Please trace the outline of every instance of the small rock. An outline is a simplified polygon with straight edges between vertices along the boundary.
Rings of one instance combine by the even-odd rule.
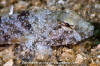
[[[100,44],[98,44],[97,49],[100,49]]]
[[[16,4],[15,5],[15,10],[18,10],[16,11],[21,10],[25,10],[29,4],[30,3],[28,3],[24,1],[20,1]]]
[[[91,64],[88,65],[90,66],[99,66],[99,65],[95,63],[91,63]]]
[[[76,60],[75,63],[81,64],[86,58],[81,55],[82,54],[77,54]]]
[[[100,44],[99,44],[93,49],[90,50],[93,52],[97,52],[95,51],[100,50]]]
[[[63,0],[59,0],[58,3],[58,4],[62,4],[63,6],[64,2]]]
[[[68,61],[73,60],[74,62],[75,56],[75,55],[72,49],[68,49],[64,50],[60,57],[60,61]]]
[[[0,57],[4,59],[2,60],[5,61],[5,62],[9,60],[10,59],[14,58],[13,46],[10,46],[10,47],[0,52]]]
[[[99,55],[96,57],[100,59],[100,55]]]
[[[3,61],[0,57],[0,65],[4,64],[3,63]]]
[[[47,60],[52,54],[52,50],[50,46],[40,45],[42,44],[37,44],[35,50],[36,54],[35,52],[35,58],[38,60]]]
[[[55,66],[52,64],[46,64],[46,66]]]
[[[81,8],[81,4],[77,4],[72,8],[75,10],[77,10]]]
[[[95,8],[97,9],[100,9],[100,4],[95,4]]]
[[[11,59],[2,66],[13,66],[13,60]]]
[[[6,0],[2,0],[0,3],[0,7],[1,6],[5,7],[7,5],[7,1]]]

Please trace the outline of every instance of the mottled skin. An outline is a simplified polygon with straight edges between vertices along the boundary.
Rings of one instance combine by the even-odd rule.
[[[23,12],[19,14],[7,15],[0,17],[0,44],[6,44],[4,43],[10,44],[14,43],[15,44],[20,42],[24,42],[22,41],[26,39],[24,39],[25,34],[27,34],[31,33],[31,29],[32,29],[31,25],[28,21],[27,19],[28,17],[27,16],[29,15],[28,11],[23,11]]]
[[[88,29],[87,31],[88,27],[84,30],[85,29],[82,27],[80,27],[79,22],[77,22],[74,24],[72,26],[68,20],[68,23],[63,20],[63,17],[64,19],[67,14],[67,19],[69,15],[66,13],[64,15],[60,13],[63,16],[57,20],[59,13],[60,12],[53,12],[49,10],[45,10],[41,9],[40,10],[30,11],[24,11],[19,14],[7,15],[0,17],[0,44],[19,44],[24,43],[29,45],[26,46],[31,46],[33,44],[39,44],[55,46],[60,45],[75,44],[79,41],[86,38],[84,36],[90,37],[91,35],[92,37],[92,33],[89,32],[93,32],[93,30],[92,28],[91,30],[89,26],[89,30]],[[85,31],[82,32],[81,29]],[[83,32],[86,31],[87,33]]]

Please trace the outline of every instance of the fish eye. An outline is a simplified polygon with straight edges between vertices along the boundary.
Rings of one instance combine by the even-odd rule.
[[[68,27],[70,27],[70,24],[66,23],[64,24]]]

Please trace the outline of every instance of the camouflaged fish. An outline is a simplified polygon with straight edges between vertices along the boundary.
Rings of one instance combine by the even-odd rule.
[[[75,44],[80,41],[92,36],[93,34],[94,27],[88,22],[85,21],[76,14],[70,10],[66,10],[66,11],[62,13],[59,11],[53,11],[46,9],[36,9],[38,10],[28,11],[22,11],[21,13],[17,13],[10,15],[1,16],[0,19],[0,44],[22,44],[24,43],[28,45],[28,46],[32,46],[34,44],[40,44],[54,46],[62,45]]]

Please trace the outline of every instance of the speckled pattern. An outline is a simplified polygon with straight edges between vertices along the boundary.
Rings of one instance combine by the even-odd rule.
[[[0,43],[6,43],[10,44],[15,43],[19,43],[20,42],[22,38],[24,38],[25,35],[30,34],[31,34],[31,25],[28,20],[28,13],[24,11],[25,12],[23,12],[20,14],[6,15],[1,17],[0,26]]]
[[[70,10],[67,10],[63,13],[62,13],[59,11],[54,11],[54,12],[47,9],[35,9],[37,10],[29,11],[24,11],[19,14],[7,15],[1,17],[0,26],[0,42],[1,44],[5,43],[10,44],[15,44],[20,43],[18,44],[24,43],[28,46],[32,46],[32,44],[36,44],[40,43],[44,45],[49,45],[53,46],[56,45],[54,46],[60,45],[75,44],[79,41],[80,41],[93,35],[93,33],[94,27],[90,24],[86,22]],[[60,17],[58,16],[61,15]]]

